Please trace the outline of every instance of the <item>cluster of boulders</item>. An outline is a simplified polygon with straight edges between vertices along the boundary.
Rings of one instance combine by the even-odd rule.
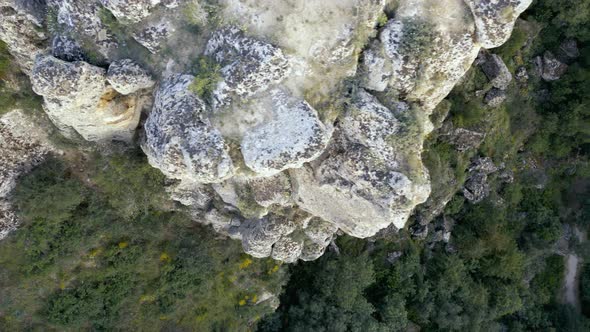
[[[572,39],[568,39],[561,43],[560,47],[554,52],[547,50],[541,55],[537,56],[534,60],[535,67],[537,75],[546,81],[554,81],[560,79],[563,74],[567,71],[568,65],[580,55],[576,41]]]
[[[120,57],[114,50],[124,48],[109,15],[129,29],[128,33],[152,55],[180,54],[180,50],[161,51],[184,30],[179,24],[187,18],[203,20],[214,13],[205,13],[197,0],[186,3],[169,0],[105,0],[63,1],[49,0],[47,4],[57,28],[52,33],[52,54],[43,51],[28,55],[33,90],[44,97],[44,109],[64,134],[102,143],[114,140],[131,141],[156,77],[159,81],[153,92],[153,101],[141,134],[141,145],[151,165],[161,170],[170,180],[170,196],[186,206],[197,221],[211,225],[216,231],[241,240],[245,251],[255,257],[270,257],[287,262],[317,259],[339,231],[361,238],[371,237],[386,227],[403,228],[413,209],[430,195],[430,179],[421,159],[423,141],[434,127],[428,117],[473,63],[481,47],[497,47],[509,37],[516,18],[532,0],[487,1],[479,0],[402,0],[377,32],[377,19],[386,7],[385,0],[311,3],[302,1],[288,5],[275,1],[224,1],[218,12],[231,18],[253,18],[245,27],[225,25],[210,16],[212,31],[203,28],[200,50],[214,65],[196,73],[174,61],[167,61],[166,71],[155,76],[132,59]],[[507,85],[504,66],[488,76],[499,90]],[[99,65],[90,59],[83,44],[91,41],[105,61]],[[208,94],[193,88],[202,78],[217,79]],[[457,146],[469,145],[474,139],[467,135]],[[22,51],[16,43],[10,51]],[[346,77],[355,83],[342,85]]]

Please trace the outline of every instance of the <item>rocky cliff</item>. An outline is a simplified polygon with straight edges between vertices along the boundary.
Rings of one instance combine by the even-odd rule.
[[[0,5],[0,39],[4,40],[23,71],[29,75],[35,92],[44,97],[44,110],[55,125],[67,138],[84,140],[107,146],[114,140],[140,145],[151,163],[170,179],[170,196],[184,206],[198,222],[211,224],[216,231],[242,241],[244,251],[255,257],[270,257],[287,262],[317,259],[339,231],[360,238],[370,237],[386,227],[403,228],[416,206],[426,201],[430,193],[430,179],[421,159],[423,141],[433,128],[429,116],[474,62],[481,48],[494,48],[508,40],[517,17],[533,0],[343,0],[335,1],[186,0],[100,0],[33,1],[1,0]],[[4,143],[19,147],[19,142],[7,139]]]

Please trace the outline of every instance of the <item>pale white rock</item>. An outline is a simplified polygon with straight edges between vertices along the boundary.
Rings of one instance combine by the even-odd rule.
[[[102,141],[115,140],[130,141],[133,135],[139,120],[141,102],[135,96],[121,96],[111,88],[106,85],[106,75],[105,70],[82,61],[66,62],[51,56],[38,56],[31,77],[33,89],[36,93],[44,97],[44,109],[50,118],[63,133],[67,134],[74,130],[85,139],[89,141]]]
[[[384,92],[384,78],[390,78],[388,82],[388,90],[396,96],[402,97],[408,101],[414,101],[424,105],[427,112],[431,111],[447,94],[468,69],[477,55],[479,47],[474,44],[475,27],[470,10],[461,0],[409,0],[401,3],[394,18],[389,21],[380,33],[379,40],[374,42],[368,50],[369,58],[361,63],[361,79],[365,88]]]
[[[331,133],[319,119],[316,111],[305,101],[288,95],[284,90],[273,90],[272,95],[272,104],[273,116],[271,120],[245,133],[241,145],[241,149],[246,165],[258,174],[265,176],[271,176],[287,169],[301,167],[304,163],[315,159],[323,152]]]
[[[323,255],[325,251],[327,246],[313,242],[314,241],[305,241],[301,254],[299,258],[304,261],[312,261],[317,259]]]
[[[206,45],[205,54],[224,66],[221,69],[222,80],[218,83],[213,95],[213,103],[215,107],[225,105],[231,101],[233,95],[240,97],[248,97],[265,90],[274,84],[280,83],[290,72],[290,65],[282,50],[268,43],[246,36],[242,30],[232,26],[216,31]]]
[[[186,206],[189,206],[194,209],[207,209],[213,198],[213,192],[209,187],[201,183],[186,181],[181,181],[165,189],[173,200],[177,201]]]
[[[162,1],[159,0],[101,0],[102,3],[117,19],[133,23],[139,22],[150,15],[150,11]]]
[[[130,59],[124,59],[122,60],[118,60],[111,63],[108,69],[106,79],[115,90],[123,95],[127,95],[143,89],[147,89],[153,87],[155,83],[148,72],[139,65]]]
[[[364,51],[361,60],[361,70],[365,70],[360,75],[361,82],[360,83],[362,87],[368,90],[379,91],[384,91],[388,86],[393,74],[392,63],[388,58],[387,60],[383,52],[383,50],[378,47],[372,47]]]
[[[188,75],[174,75],[161,82],[155,94],[154,106],[145,124],[145,141],[142,146],[151,165],[159,169],[168,177],[177,179],[204,183],[219,182],[230,177],[233,173],[233,163],[228,153],[228,149],[219,131],[211,126],[206,114],[205,104],[188,89],[195,77]]]
[[[477,43],[484,48],[495,48],[507,41],[511,34],[516,20],[521,13],[525,11],[532,2],[532,0],[465,0],[465,3],[470,7],[475,19],[475,24],[477,28]]]

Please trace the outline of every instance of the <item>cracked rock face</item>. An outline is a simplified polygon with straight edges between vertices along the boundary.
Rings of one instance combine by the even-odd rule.
[[[40,29],[41,25],[31,15],[26,12],[20,11],[12,7],[0,5],[0,39],[6,43],[10,52],[15,58],[21,69],[29,75],[34,65],[34,60],[37,55],[43,51],[43,46],[48,38],[47,34]]]
[[[143,148],[153,166],[158,168],[166,175],[172,178],[206,183],[219,182],[231,176],[233,172],[233,165],[228,153],[228,149],[223,138],[217,129],[213,128],[206,116],[206,111],[204,102],[189,91],[189,87],[195,77],[188,75],[174,75],[161,82],[155,94],[154,106],[145,125],[145,131],[146,139]]]

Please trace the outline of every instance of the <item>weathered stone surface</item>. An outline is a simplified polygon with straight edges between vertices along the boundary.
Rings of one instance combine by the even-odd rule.
[[[18,178],[29,171],[35,166],[41,163],[53,149],[47,142],[46,134],[43,129],[32,124],[30,119],[21,110],[16,110],[3,115],[0,119],[0,230],[0,240],[16,229],[19,222],[8,199],[15,186]]]
[[[310,219],[307,226],[304,230],[305,235],[307,236],[310,241],[321,245],[325,247],[331,242],[334,236],[338,229],[339,228],[335,225],[316,217]]]
[[[85,139],[91,141],[101,141],[114,140],[130,141],[139,120],[140,104],[136,97],[119,96],[113,89],[106,86],[106,75],[105,70],[81,61],[73,62],[66,62],[51,56],[38,56],[31,77],[33,89],[36,93],[43,96],[45,101],[44,108],[49,117],[64,134],[70,133],[72,128]]]
[[[396,140],[405,124],[395,117],[408,108],[401,103],[396,110],[390,111],[369,94],[361,91],[357,99],[342,119],[335,139],[324,157],[318,162],[310,166],[290,171],[294,180],[297,202],[301,208],[328,221],[333,223],[347,233],[357,237],[369,237],[393,223],[401,229],[414,206],[426,200],[430,188],[428,184],[426,172],[418,158],[409,170],[404,164],[413,148],[404,146],[403,140]]]
[[[139,31],[132,34],[132,37],[139,43],[147,49],[153,54],[159,53],[162,49],[163,45],[166,41],[175,31],[175,27],[169,22],[165,20],[163,20],[148,25]]]
[[[559,79],[566,72],[568,67],[567,64],[560,62],[551,51],[546,51],[542,57],[541,68],[541,75],[544,81],[554,81]]]
[[[34,58],[43,51],[43,47],[48,37],[46,33],[40,29],[40,25],[36,24],[31,16],[16,10],[15,8],[7,6],[0,6],[0,39],[6,43],[10,52],[14,57],[23,72],[30,74],[34,65]]]
[[[509,70],[503,61],[498,55],[494,54],[489,54],[486,52],[482,52],[480,55],[483,61],[480,65],[482,70],[488,78],[494,87],[501,90],[505,90],[508,86],[512,80],[512,76]]]
[[[492,88],[491,90],[487,92],[484,98],[484,103],[493,108],[496,108],[503,104],[507,97],[506,92],[502,90],[496,88]]]
[[[48,11],[51,13],[51,22],[48,23],[65,33],[75,37],[78,42],[91,42],[96,51],[105,58],[109,59],[119,46],[117,41],[111,30],[102,22],[101,17],[102,4],[97,0],[47,0]]]
[[[149,16],[152,9],[160,3],[160,0],[101,0],[102,4],[118,19],[132,23],[136,23]]]
[[[64,36],[59,35],[55,36],[52,42],[52,55],[57,58],[69,62],[80,61],[84,61],[84,56],[83,51],[79,44],[74,39]]]
[[[457,150],[462,152],[467,150],[472,149],[479,147],[485,138],[485,134],[463,128],[454,128],[451,132],[446,138],[450,144],[452,144]]]
[[[282,216],[273,214],[269,214],[269,215],[260,220],[254,221],[250,221],[242,232],[242,244],[245,252],[257,258],[269,257],[272,253],[272,246],[281,239],[282,236],[290,235],[296,228],[295,223],[291,220]]]
[[[477,28],[477,41],[483,48],[495,48],[507,41],[511,34],[516,20],[521,13],[532,3],[532,0],[499,0],[495,1],[483,0],[465,0],[471,9],[475,20],[475,24]]]
[[[277,241],[273,246],[271,258],[283,261],[287,263],[294,263],[301,256],[303,249],[303,240],[297,239],[293,237],[287,236]]]
[[[394,95],[402,96],[408,101],[416,101],[424,105],[427,111],[431,111],[450,91],[455,84],[467,70],[477,55],[478,48],[474,43],[475,28],[470,10],[462,1],[450,0],[444,1],[422,0],[401,2],[394,18],[389,21],[379,35],[379,40],[374,42],[366,53],[360,67],[363,85],[368,89],[384,91],[385,79],[389,77],[388,88]]]
[[[474,204],[480,202],[488,196],[490,192],[489,184],[487,182],[487,176],[485,173],[477,172],[470,176],[464,185],[463,192],[464,196],[470,203]]]
[[[204,183],[219,182],[231,176],[233,171],[233,164],[229,156],[227,147],[221,134],[211,126],[205,114],[205,104],[189,90],[189,86],[195,77],[188,75],[174,75],[162,81],[156,92],[153,109],[145,124],[145,131],[146,139],[142,146],[151,165],[159,169],[169,177],[177,179]]]
[[[250,185],[254,200],[260,205],[264,207],[268,207],[274,204],[280,205],[284,205],[288,203],[290,199],[292,190],[291,189],[291,185],[289,177],[284,173],[280,173],[270,177],[260,177],[249,180],[249,185]]]
[[[259,40],[246,36],[242,31],[235,27],[228,27],[215,32],[207,44],[205,54],[212,57],[217,62],[224,65],[221,70],[222,81],[218,83],[217,87],[213,93],[213,106],[223,106],[230,102],[233,95],[240,97],[248,97],[265,90],[274,84],[281,82],[290,72],[290,66],[281,49]]]
[[[271,120],[247,132],[241,143],[241,149],[246,165],[258,174],[265,176],[271,176],[287,169],[300,167],[306,162],[313,160],[319,156],[324,149],[329,138],[329,131],[319,119],[316,111],[306,102],[300,99],[291,97],[284,91],[275,89],[272,93],[272,100],[273,116]]]
[[[155,83],[152,79],[149,73],[131,59],[123,59],[111,63],[108,69],[106,78],[113,88],[123,95],[127,95],[138,91],[138,90],[151,88]]]

